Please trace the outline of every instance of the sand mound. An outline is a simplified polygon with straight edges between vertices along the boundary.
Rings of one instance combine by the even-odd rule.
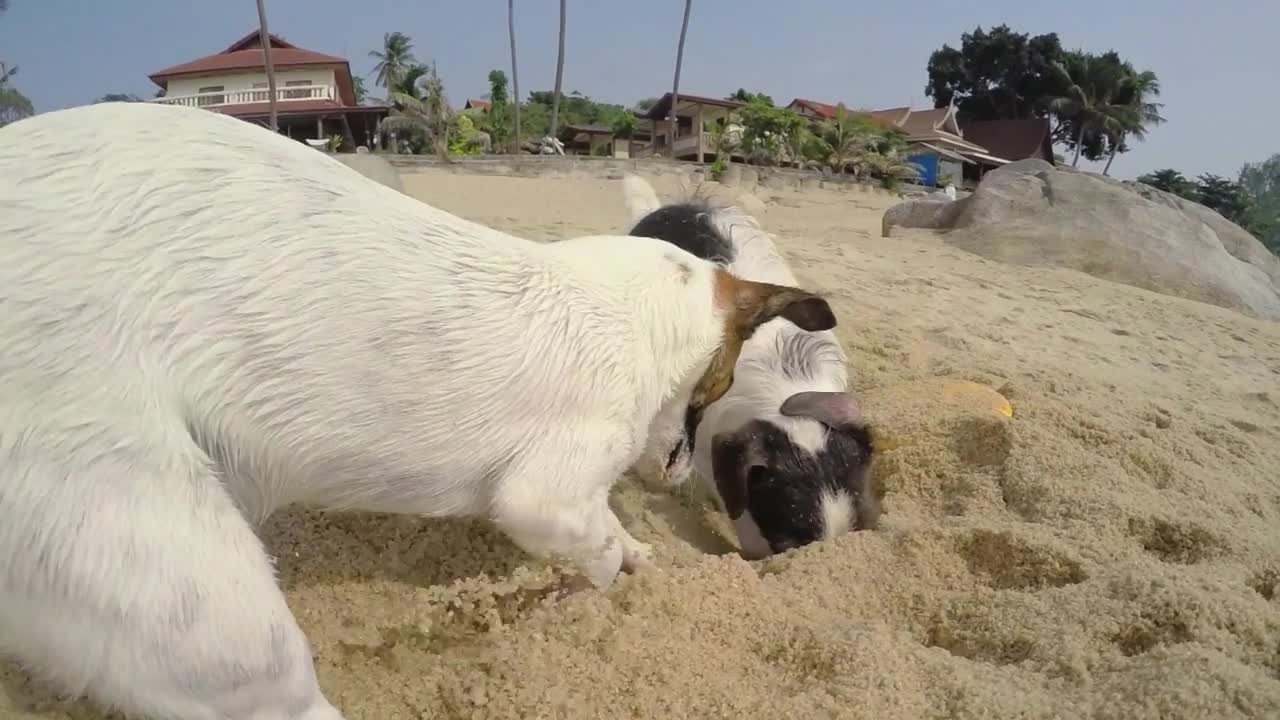
[[[563,594],[562,574],[528,558],[483,524],[365,515],[279,514],[266,530],[293,608],[313,642],[322,686],[351,719],[413,718],[1213,718],[1280,717],[1280,376],[1280,327],[1223,309],[1098,280],[1077,272],[1001,265],[948,246],[926,233],[880,239],[880,216],[890,201],[875,193],[811,193],[768,204],[758,215],[775,232],[803,281],[832,295],[855,384],[885,452],[874,476],[884,499],[884,527],[755,564],[733,556],[730,531],[696,491],[664,495],[624,481],[614,500],[626,524],[658,550],[661,571],[626,578],[608,593]],[[473,219],[542,237],[617,230],[625,219],[618,182],[419,174],[404,177],[407,192]],[[52,703],[11,670],[0,690],[0,718],[96,718],[80,707]],[[964,381],[1000,391],[1014,408],[1009,418],[987,394],[948,391]]]

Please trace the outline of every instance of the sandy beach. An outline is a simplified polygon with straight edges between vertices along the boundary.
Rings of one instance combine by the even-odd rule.
[[[615,500],[624,524],[657,551],[658,571],[623,577],[609,592],[556,596],[565,572],[530,558],[485,524],[358,514],[277,513],[263,530],[290,603],[313,645],[322,688],[350,720],[450,718],[806,718],[1115,718],[1280,718],[1280,324],[1067,271],[1017,267],[984,260],[921,230],[880,238],[880,216],[897,198],[871,191],[758,192],[750,209],[777,239],[803,284],[828,294],[839,317],[853,384],[885,450],[874,474],[885,504],[882,527],[753,564],[736,557],[729,527],[695,486],[671,494],[620,480]],[[403,177],[408,193],[461,216],[539,240],[626,231],[618,180],[493,177],[425,171]],[[59,703],[14,670],[0,665],[0,717],[40,720],[101,718],[83,705]],[[962,380],[998,389],[1014,406],[1011,418],[945,392]],[[652,180],[666,200],[679,190],[673,178]]]

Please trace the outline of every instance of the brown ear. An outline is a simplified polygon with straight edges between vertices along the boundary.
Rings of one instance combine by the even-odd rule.
[[[722,291],[730,303],[724,303],[733,309],[734,323],[745,342],[760,325],[777,317],[783,317],[804,330],[813,332],[833,329],[837,324],[837,320],[827,301],[820,296],[798,288],[750,281],[737,278],[728,273],[717,280],[725,287]]]
[[[806,331],[830,330],[836,326],[836,319],[827,301],[819,296],[797,288],[743,280],[717,268],[715,278],[715,304],[727,312],[725,331],[721,345],[693,392],[690,406],[696,410],[701,410],[722,397],[732,385],[734,369],[744,343],[760,325],[776,317],[784,317]]]
[[[751,465],[748,446],[737,433],[721,433],[713,436],[711,450],[714,481],[727,513],[731,519],[737,519],[747,510],[747,477]]]

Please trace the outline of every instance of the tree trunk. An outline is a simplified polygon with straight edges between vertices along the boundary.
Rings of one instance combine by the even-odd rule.
[[[512,153],[520,154],[521,140],[521,117],[520,113],[521,97],[519,91],[517,68],[514,20],[514,0],[508,0],[508,18],[512,73],[512,85],[514,113],[514,140],[512,144]]]
[[[669,113],[668,144],[670,158],[675,159],[675,148],[674,144],[676,139],[678,119],[677,112],[679,93],[679,83],[682,66],[682,61],[692,0],[686,0],[678,46],[675,68],[671,104]]]
[[[558,137],[558,118],[561,95],[565,48],[566,8],[566,0],[560,0],[560,10],[559,41],[555,82],[553,100],[552,114],[550,124],[549,134],[553,139]]]
[[[271,55],[271,45],[264,5],[264,0],[257,0],[257,8],[260,26],[260,42],[263,51],[265,72],[267,77],[268,89],[269,124],[272,132],[278,132],[276,98],[276,80]]]
[[[1074,168],[1078,166],[1078,162],[1080,157],[1085,127],[1084,123],[1081,122],[1076,138],[1076,141],[1072,166]]]
[[[1109,155],[1108,160],[1104,168],[1103,175],[1106,176],[1109,174],[1109,170],[1117,154],[1121,140],[1118,138],[1114,138],[1112,144],[1111,151]]]

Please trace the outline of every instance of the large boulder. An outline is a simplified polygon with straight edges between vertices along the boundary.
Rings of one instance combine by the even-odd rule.
[[[950,229],[963,206],[942,193],[933,193],[922,197],[907,200],[887,209],[882,218],[882,237],[890,237],[893,227],[935,229]]]
[[[1257,317],[1280,321],[1280,261],[1255,238],[1210,209],[1142,185],[1048,164],[1040,159],[1015,162],[988,173],[972,196],[953,203],[954,209],[936,226],[949,244],[990,259],[1015,264],[1069,268],[1112,281],[1242,311]]]

